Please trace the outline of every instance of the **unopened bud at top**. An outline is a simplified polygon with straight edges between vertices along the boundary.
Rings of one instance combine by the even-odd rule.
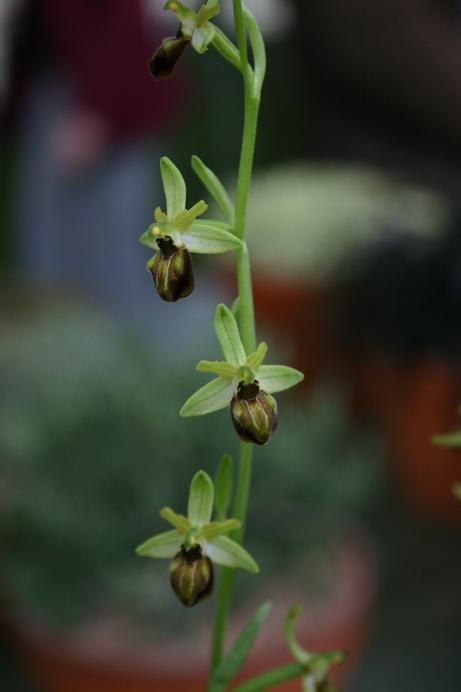
[[[197,545],[187,550],[183,547],[175,557],[170,566],[170,581],[174,591],[184,606],[188,607],[192,607],[212,593],[214,580],[213,566],[210,559],[206,556],[204,556],[201,547]]]
[[[169,302],[174,302],[191,294],[194,288],[194,281],[192,264],[192,260],[189,251],[184,247],[179,247],[169,238],[158,238],[157,243],[159,250],[156,255],[148,262],[147,266],[153,278],[156,289],[162,299]]]
[[[277,404],[273,396],[260,389],[258,381],[248,384],[240,383],[237,392],[232,399],[230,407],[232,422],[237,433],[243,441],[263,445],[267,443],[276,429],[278,421]]]

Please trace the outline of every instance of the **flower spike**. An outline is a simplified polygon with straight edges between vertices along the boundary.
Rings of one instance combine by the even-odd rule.
[[[213,563],[232,568],[245,570],[254,574],[260,572],[257,564],[248,552],[239,544],[228,537],[228,533],[240,528],[240,521],[233,519],[226,519],[218,521],[211,521],[214,504],[215,491],[213,481],[203,470],[194,475],[190,485],[187,516],[178,514],[168,507],[163,508],[160,513],[161,517],[173,526],[174,530],[155,535],[136,548],[137,556],[156,558],[173,558],[170,568],[170,580],[174,591],[185,607],[192,607],[211,593],[214,580]]]
[[[214,329],[226,361],[200,361],[197,366],[197,371],[213,373],[217,377],[195,392],[185,403],[179,413],[183,417],[204,415],[230,406],[231,416],[237,434],[245,441],[262,445],[268,442],[277,426],[278,417],[276,400],[270,395],[293,387],[304,379],[304,374],[290,367],[281,365],[262,365],[268,349],[266,342],[261,342],[255,351],[247,356],[242,343],[236,319],[228,307],[220,303],[215,310]]]

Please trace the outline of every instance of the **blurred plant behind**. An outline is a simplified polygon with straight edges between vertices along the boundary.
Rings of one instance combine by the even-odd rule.
[[[54,299],[52,304],[24,311],[16,309],[12,318],[3,322],[5,336],[0,347],[0,371],[4,389],[0,404],[2,542],[2,583],[16,611],[61,628],[116,615],[146,632],[159,623],[173,634],[181,622],[181,632],[187,633],[186,619],[176,606],[165,568],[136,560],[133,550],[143,537],[163,527],[157,511],[166,503],[179,509],[184,505],[191,473],[198,463],[213,475],[229,431],[226,415],[214,415],[212,426],[200,420],[179,424],[177,413],[186,393],[193,390],[200,377],[184,363],[178,362],[97,312],[62,299]],[[257,527],[251,548],[257,555],[266,579],[285,578],[311,550],[327,550],[328,540],[365,509],[380,480],[381,446],[373,434],[351,425],[340,389],[330,386],[308,401],[281,399],[281,415],[285,433],[269,444],[257,481],[258,491],[252,519]],[[315,569],[302,582],[316,581]],[[245,579],[246,590],[252,587],[251,579]]]

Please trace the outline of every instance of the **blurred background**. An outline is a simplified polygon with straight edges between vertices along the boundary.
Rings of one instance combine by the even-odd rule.
[[[266,33],[269,61],[248,223],[259,335],[271,344],[270,361],[289,362],[307,374],[299,391],[279,396],[280,428],[268,447],[256,453],[249,547],[262,567],[262,578],[238,577],[231,630],[236,632],[265,597],[274,601],[274,612],[244,674],[290,660],[282,638],[282,617],[295,601],[305,604],[297,634],[307,649],[346,648],[350,655],[337,680],[345,692],[459,692],[461,673],[461,506],[450,489],[461,476],[461,457],[431,445],[430,436],[459,428],[461,329],[461,4],[453,0],[247,0]],[[137,242],[163,198],[158,171],[158,156],[169,155],[186,175],[190,205],[205,195],[189,165],[195,152],[233,188],[238,164],[242,110],[239,78],[212,50],[203,58],[188,50],[171,82],[154,82],[147,72],[147,61],[162,39],[178,29],[156,0],[2,0],[0,7],[0,336],[0,688],[6,692],[119,692],[203,690],[213,601],[189,612],[179,607],[168,584],[166,563],[136,559],[133,547],[162,527],[157,511],[166,504],[181,510],[192,474],[200,467],[213,474],[222,451],[236,453],[236,440],[224,412],[205,420],[180,421],[176,411],[203,379],[193,370],[198,359],[219,357],[211,327],[214,304],[235,298],[232,258],[195,260],[196,291],[175,306],[161,302],[144,267],[149,255]],[[231,0],[222,0],[221,28],[232,32]],[[279,689],[300,690],[300,682]]]

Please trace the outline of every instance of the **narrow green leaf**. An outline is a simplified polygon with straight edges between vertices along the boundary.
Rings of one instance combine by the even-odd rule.
[[[186,185],[183,177],[179,170],[168,157],[162,157],[160,161],[160,170],[165,194],[168,218],[171,219],[181,212],[185,210],[186,206]]]
[[[233,463],[232,456],[226,453],[221,460],[215,478],[215,505],[216,515],[219,521],[223,521],[227,516],[232,499],[233,489]]]
[[[248,357],[246,361],[246,365],[254,371],[258,371],[266,355],[268,350],[268,346],[265,342],[261,342],[258,346],[256,350]]]
[[[233,395],[233,384],[220,377],[213,380],[195,392],[185,403],[180,411],[180,416],[184,417],[199,416],[208,414],[219,410],[229,406],[231,400]]]
[[[200,532],[200,536],[207,540],[211,540],[218,536],[223,535],[235,530],[239,529],[241,526],[241,522],[236,519],[227,519],[227,520],[211,522],[203,527]]]
[[[288,366],[276,365],[261,365],[258,372],[258,380],[262,389],[270,393],[274,393],[286,390],[300,383],[304,378],[304,374],[297,370]]]
[[[233,234],[210,222],[194,221],[190,227],[184,232],[181,235],[182,240],[190,252],[201,254],[218,254],[243,248],[242,241]]]
[[[180,549],[184,537],[176,530],[170,531],[155,535],[136,548],[136,554],[141,557],[162,558],[170,558],[175,556]]]
[[[218,206],[223,216],[227,223],[233,226],[235,222],[235,211],[234,206],[226,190],[221,182],[214,172],[204,164],[199,157],[194,155],[192,158],[192,167],[197,176],[213,198]],[[236,57],[240,70],[240,57],[236,48]]]
[[[456,449],[461,447],[461,431],[456,432],[443,435],[436,435],[431,438],[433,444],[443,447]]]
[[[207,542],[206,549],[209,556],[212,561],[222,566],[245,570],[253,574],[259,573],[259,568],[254,560],[251,556],[242,546],[226,536],[220,535]]]
[[[175,229],[177,229],[181,231],[185,231],[189,228],[193,221],[206,212],[209,206],[202,200],[194,205],[191,209],[186,209],[181,212],[174,217],[171,222]]]
[[[225,690],[238,673],[249,654],[256,640],[260,630],[269,613],[272,605],[268,603],[260,607],[252,620],[243,629],[238,635],[230,649],[212,675],[210,683],[209,692],[221,692]]]
[[[199,471],[194,476],[191,482],[189,493],[188,508],[188,519],[191,525],[195,528],[200,528],[211,520],[214,502],[214,486],[210,477],[203,471]]]
[[[284,683],[297,678],[306,675],[306,671],[303,665],[299,664],[289,664],[277,668],[257,676],[234,688],[232,692],[263,692],[266,690],[272,689]]]
[[[219,304],[216,309],[215,314],[214,325],[215,333],[220,344],[224,356],[227,362],[240,366],[245,365],[246,355],[241,340],[237,323],[234,317],[228,308],[223,304]]]
[[[185,516],[178,514],[168,507],[164,507],[160,512],[160,517],[169,523],[176,529],[181,533],[186,533],[191,527],[189,520]]]
[[[197,371],[205,373],[212,373],[224,379],[231,381],[234,377],[238,368],[224,361],[210,361],[202,360],[197,364],[196,369]]]

